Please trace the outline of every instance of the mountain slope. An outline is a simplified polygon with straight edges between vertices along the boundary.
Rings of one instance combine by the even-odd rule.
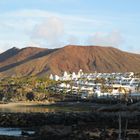
[[[15,48],[16,47],[12,48],[2,54],[0,54],[0,61],[1,59],[0,63],[0,68],[4,66],[5,66],[15,63],[22,61],[29,58],[34,55],[42,51],[46,50],[47,49],[33,47],[29,47],[21,49]],[[2,61],[1,57],[2,58],[4,59]]]
[[[11,76],[15,75],[17,76],[34,75],[51,74],[49,73],[58,74],[62,74],[63,71],[76,72],[80,69],[83,69],[84,72],[91,72],[95,71],[100,72],[120,72],[133,71],[135,72],[140,71],[140,56],[139,54],[135,54],[124,52],[115,48],[110,47],[88,46],[80,46],[70,45],[62,48],[56,49],[49,49],[31,48],[29,49],[34,49],[29,53],[30,52],[25,52],[25,48],[20,50],[17,54],[1,62],[0,69],[0,75],[3,76]],[[15,60],[19,61],[15,63]],[[27,50],[30,48],[26,48]],[[25,54],[23,55],[20,54]]]
[[[19,49],[15,47],[14,47],[10,49],[5,52],[1,53],[0,56],[0,63],[6,60],[7,59],[8,59],[12,57],[18,53],[19,51]]]

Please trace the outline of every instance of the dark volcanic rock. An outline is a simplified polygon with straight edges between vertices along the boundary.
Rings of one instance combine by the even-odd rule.
[[[55,125],[57,126],[45,126],[40,129],[38,135],[37,133],[38,137],[39,137],[43,140],[50,139],[54,139],[52,140],[58,139],[56,140],[64,138],[66,139],[66,137],[68,137],[72,132],[72,127],[70,126],[58,125],[60,126]]]
[[[61,124],[68,125],[79,124],[84,122],[85,123],[93,123],[96,125],[100,125],[118,127],[118,113],[116,112],[87,112],[75,113],[73,112],[69,113],[59,112],[57,113],[0,113],[0,127],[8,127],[6,126],[15,127],[30,127],[35,126],[52,125],[63,125]],[[136,126],[140,123],[140,113],[138,112],[132,112],[134,113],[128,112],[121,112],[122,120],[125,120],[126,118],[129,120],[129,124]]]
[[[34,135],[27,137],[12,137],[0,136],[0,140],[53,140],[107,140],[105,139],[112,140],[116,140],[118,137],[118,113],[114,112],[85,112],[75,113],[71,112],[71,113],[58,112],[56,113],[0,113],[0,127],[34,127],[37,129],[35,135]],[[122,131],[125,127],[126,117],[128,120],[128,127],[130,130],[126,132],[126,137],[129,138],[135,138],[135,140],[139,140],[140,135],[139,131],[140,127],[140,113],[138,112],[121,112],[122,118]],[[133,131],[131,130],[134,129]]]

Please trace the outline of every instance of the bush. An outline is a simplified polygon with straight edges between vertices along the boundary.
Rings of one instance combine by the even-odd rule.
[[[35,96],[33,92],[28,92],[26,95],[27,100],[31,101],[34,100]]]

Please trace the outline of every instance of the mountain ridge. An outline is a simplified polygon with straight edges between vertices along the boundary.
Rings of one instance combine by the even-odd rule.
[[[136,54],[123,51],[120,50],[116,48],[111,47],[95,46],[88,46],[72,45],[68,45],[61,48],[53,49],[40,48],[32,47],[28,47],[21,49],[13,48],[8,50],[0,55],[0,76],[3,77],[17,76],[38,75],[42,75],[49,74],[51,73],[60,75],[65,71],[73,72],[73,71],[77,72],[79,69],[83,69],[84,72],[95,72],[93,71],[102,72],[122,72],[133,71],[135,72],[140,71],[140,54]],[[9,52],[9,57],[8,55]]]

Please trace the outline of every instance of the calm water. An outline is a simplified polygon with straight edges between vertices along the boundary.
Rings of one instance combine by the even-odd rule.
[[[70,102],[68,103],[64,103],[48,105],[25,105],[19,104],[15,106],[16,105],[12,106],[8,105],[9,106],[5,105],[0,105],[0,112],[17,112],[21,113],[23,112],[27,113],[36,112],[58,112],[62,111],[67,112],[75,111],[73,112],[86,111],[90,111],[92,106],[92,104],[86,103],[75,102],[75,103]],[[18,137],[21,136],[22,131],[21,128],[4,128],[0,127],[0,135],[10,136],[14,136]],[[33,134],[35,132],[31,130],[26,130],[29,134]]]
[[[0,106],[0,112],[23,112],[27,113],[36,112],[58,112],[62,111],[67,112],[71,112],[71,111],[73,112],[90,111],[93,105],[94,104],[88,103],[73,102],[75,103],[71,102],[68,102],[70,103],[63,103],[48,105],[21,105],[19,104],[15,106]]]
[[[18,137],[22,135],[22,130],[19,128],[6,128],[0,127],[0,135],[10,136],[14,136]],[[26,130],[27,133],[30,134],[34,134],[35,132],[30,130]]]

